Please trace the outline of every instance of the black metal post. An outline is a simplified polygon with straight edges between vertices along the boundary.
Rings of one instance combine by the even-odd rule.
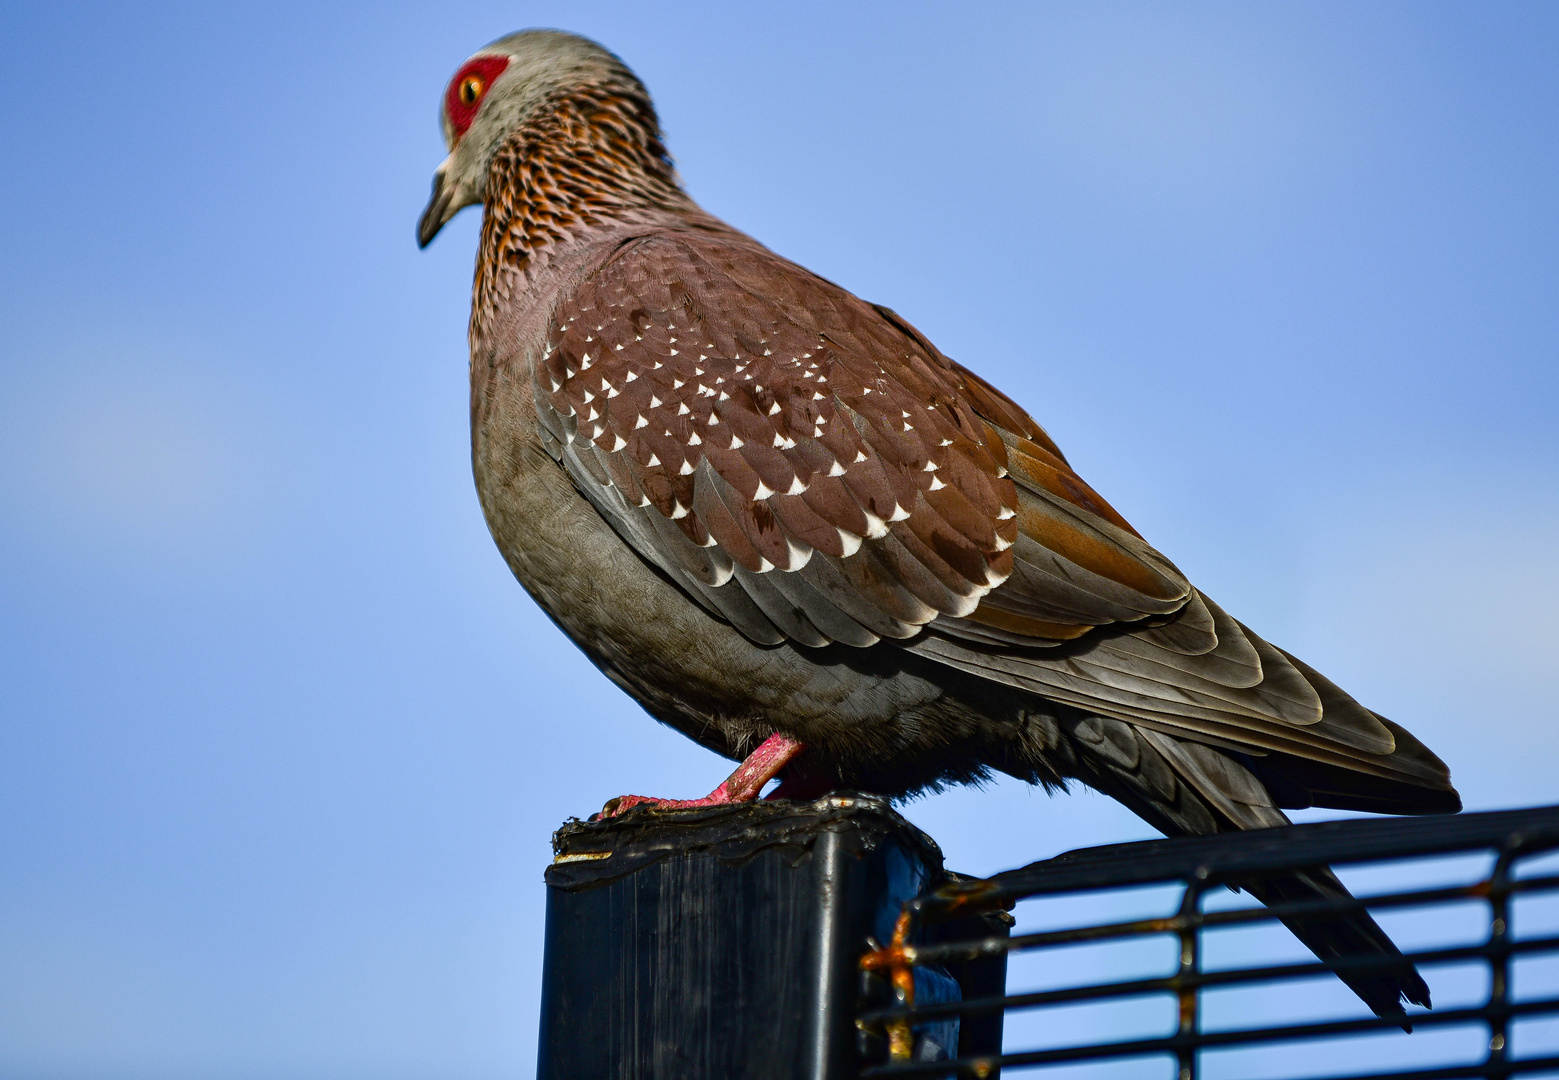
[[[857,1076],[873,1040],[856,1028],[863,984],[858,964],[870,941],[887,942],[904,903],[941,880],[941,855],[935,844],[878,798],[831,796],[812,803],[763,803],[670,812],[638,810],[600,823],[571,822],[554,836],[555,860],[547,872],[548,899],[538,1077],[547,1080],[840,1080]],[[957,983],[942,969],[916,969],[916,995],[925,1002],[960,999]],[[917,1054],[928,1058],[957,1054],[957,1028],[917,1029]]]

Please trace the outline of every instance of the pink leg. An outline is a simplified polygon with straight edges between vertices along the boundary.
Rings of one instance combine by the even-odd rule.
[[[611,817],[638,806],[648,806],[661,809],[694,808],[752,801],[757,798],[764,785],[805,748],[804,744],[775,733],[770,736],[743,761],[728,778],[706,797],[690,800],[673,800],[631,795],[620,796],[608,802],[596,819]]]

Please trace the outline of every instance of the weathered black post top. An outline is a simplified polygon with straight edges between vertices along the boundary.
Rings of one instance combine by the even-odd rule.
[[[835,795],[809,803],[758,803],[679,811],[637,810],[603,822],[569,822],[554,836],[555,860],[547,871],[548,900],[538,1076],[544,1080],[670,1078],[693,1080],[843,1080],[880,1055],[879,1035],[857,1028],[856,1017],[865,1005],[892,1001],[892,989],[878,976],[861,974],[860,957],[876,943],[889,941],[905,903],[943,880],[942,855],[934,842],[876,797]],[[981,991],[1001,993],[1005,957],[993,962],[915,971],[915,998],[922,1003],[960,1000],[960,980],[984,980]],[[955,1017],[915,1030],[915,1055],[923,1061],[959,1056],[961,1027]],[[991,1021],[964,1023],[963,1054],[999,1050],[1000,1013]]]

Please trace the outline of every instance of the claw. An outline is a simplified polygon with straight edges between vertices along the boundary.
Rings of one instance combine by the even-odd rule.
[[[765,785],[805,748],[805,744],[774,733],[744,760],[729,777],[706,797],[690,800],[663,799],[634,795],[623,795],[610,800],[589,820],[596,821],[617,816],[635,807],[648,806],[657,809],[687,809],[754,801]]]

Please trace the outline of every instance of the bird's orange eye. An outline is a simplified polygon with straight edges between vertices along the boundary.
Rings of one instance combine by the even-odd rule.
[[[444,100],[444,115],[453,139],[457,140],[469,129],[487,93],[509,65],[509,57],[501,55],[480,55],[469,60],[455,75],[447,87]]]

